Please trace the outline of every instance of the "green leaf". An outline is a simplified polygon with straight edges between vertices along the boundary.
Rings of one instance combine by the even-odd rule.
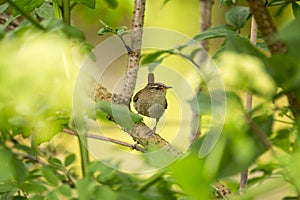
[[[69,119],[69,116],[66,116],[59,111],[52,116],[46,119],[41,119],[41,121],[39,123],[39,127],[36,128],[34,134],[33,140],[33,144],[36,146],[44,142],[47,142],[51,140],[55,135],[61,131],[62,131],[63,126],[64,126],[68,123]]]
[[[111,9],[115,9],[119,6],[119,2],[116,0],[104,0],[108,5]]]
[[[233,36],[238,35],[237,33],[229,29],[229,27],[225,25],[220,25],[218,26],[217,26],[210,28],[205,31],[200,33],[193,37],[193,40],[198,41],[209,39],[218,38],[228,36]]]
[[[211,99],[210,95],[203,92],[200,92],[197,97],[200,113],[202,115],[210,115],[211,113]]]
[[[202,47],[200,48],[195,48],[190,54],[190,58],[195,59],[196,55],[201,51],[204,51],[204,48]]]
[[[293,20],[282,29],[279,34],[280,39],[282,39],[287,46],[288,48],[288,52],[286,53],[297,59],[299,59],[300,57],[300,52],[298,47],[300,46],[300,38],[298,33],[300,32],[300,19],[298,16],[297,18]]]
[[[27,193],[37,193],[44,192],[48,190],[46,186],[41,182],[33,181],[31,181],[27,183],[23,183],[20,187],[21,189]]]
[[[274,16],[277,17],[278,17],[283,14],[284,11],[287,7],[288,9],[289,4],[288,1],[287,3],[280,6],[279,7],[275,13]]]
[[[57,19],[61,19],[60,5],[59,4],[58,0],[52,0],[53,8],[53,12],[55,16]]]
[[[54,17],[53,9],[51,5],[48,3],[44,2],[40,7],[36,9],[36,13],[42,18],[50,18]]]
[[[52,157],[48,159],[48,161],[51,165],[51,167],[53,167],[57,169],[59,169],[63,168],[63,164],[62,163],[59,159]]]
[[[230,10],[226,12],[225,18],[227,23],[231,26],[237,29],[241,29],[245,24],[250,15],[250,11],[248,7],[240,6],[235,6],[230,9]]]
[[[89,177],[85,177],[83,178],[77,182],[76,187],[79,199],[81,200],[90,199],[91,196],[93,196],[96,190],[97,186],[95,182],[90,179]]]
[[[230,6],[234,4],[232,0],[220,0],[220,2],[219,7],[223,7],[225,5],[226,6]]]
[[[257,116],[253,118],[253,121],[259,126],[261,130],[265,133],[266,137],[269,137],[272,133],[273,117],[272,115],[259,115],[261,116]]]
[[[207,173],[203,159],[199,159],[197,155],[196,154],[192,154],[180,160],[179,160],[171,166],[171,170],[176,181],[182,188],[185,193],[196,199],[210,199],[210,179],[212,178],[209,173]]]
[[[272,144],[278,147],[288,153],[291,153],[291,141],[290,139],[291,131],[286,129],[283,129],[278,131],[276,136],[275,137],[271,139]]]
[[[62,184],[62,185],[58,187],[58,191],[65,196],[70,197],[72,196],[72,191],[69,185],[67,184]]]
[[[165,51],[156,51],[156,52],[144,55],[143,57],[142,55],[141,64],[142,65],[148,65],[152,63],[156,63],[157,59],[158,61],[159,59],[162,55],[168,53]]]
[[[241,54],[246,54],[257,57],[263,59],[267,58],[266,57],[263,53],[254,46],[251,44],[249,40],[238,35],[229,35],[228,37],[227,35],[227,40],[225,46],[226,49]]]
[[[95,0],[72,0],[76,3],[79,3],[84,5],[92,9],[95,9]]]
[[[35,9],[39,7],[43,4],[44,0],[16,0],[15,3],[22,9],[26,12],[31,12],[35,10]]]
[[[85,36],[83,32],[76,27],[72,26],[68,26],[67,25],[63,26],[62,30],[69,36],[73,38],[76,38],[80,40],[84,40],[85,38]]]
[[[98,32],[98,35],[102,36],[107,33],[111,33],[112,31],[113,30],[109,27],[105,26],[105,27],[100,28]]]
[[[14,126],[19,127],[25,127],[30,125],[30,123],[28,119],[28,117],[19,115],[20,116],[15,116],[8,119],[8,122]]]
[[[69,154],[65,159],[64,164],[66,167],[73,163],[75,161],[76,157],[76,155],[74,154]]]
[[[0,182],[5,181],[14,181],[18,182],[18,183],[23,181],[27,175],[27,169],[23,163],[18,159],[16,155],[11,152],[8,148],[4,146],[0,143],[0,163],[4,163],[0,165]]]
[[[266,5],[271,6],[276,6],[284,4],[288,3],[287,2],[286,0],[272,0],[267,2],[269,3]]]
[[[43,167],[42,171],[43,175],[47,181],[50,185],[57,186],[60,180],[59,179],[55,174],[51,168],[47,167]]]
[[[166,5],[167,3],[171,1],[172,0],[164,0],[163,5],[162,3],[162,7]]]
[[[131,185],[131,186],[124,186],[119,189],[121,190],[118,190],[118,199],[126,200],[139,199],[143,200],[145,199],[153,199],[153,197],[151,198],[151,196],[144,193],[143,194],[139,192]],[[154,196],[158,199],[163,199],[165,200],[167,198],[159,198],[158,194],[156,194],[157,191],[155,191],[155,194],[153,191],[151,191]],[[145,198],[145,196],[147,197],[149,198]]]
[[[292,4],[293,14],[295,18],[299,18],[300,16],[300,7],[297,3],[293,1]]]
[[[104,112],[108,114],[121,126],[131,130],[132,128],[133,130],[134,123],[136,123],[141,122],[143,118],[139,115],[132,112],[128,109],[128,107],[112,103],[103,101],[99,101],[96,105],[96,112],[97,110],[101,110]]]
[[[103,185],[96,187],[95,198],[98,199],[109,200],[113,200],[118,199],[117,197],[118,195],[116,194],[119,194],[108,186],[104,185]],[[129,194],[128,194],[129,196],[131,195]]]
[[[299,198],[299,196],[287,196],[282,199],[283,200],[298,200]]]
[[[55,191],[51,191],[53,192],[49,192],[46,197],[46,199],[53,200],[59,200],[59,199]]]
[[[299,86],[300,82],[300,69],[299,60],[296,59],[288,55],[273,55],[273,56],[267,59],[266,62],[266,68],[268,72],[273,78],[278,86],[284,88],[285,90],[289,90],[296,89],[296,91]]]
[[[6,183],[8,182],[2,182],[4,183],[0,183],[0,194],[3,193],[7,193],[11,192],[12,193],[16,193],[19,189],[19,188],[12,184]]]
[[[9,7],[9,3],[5,3],[1,5],[0,6],[0,13],[2,13]]]
[[[252,119],[255,124],[256,127],[257,125],[264,135],[264,136],[267,140],[272,133],[273,117],[272,115],[259,115],[261,116],[257,116]],[[260,137],[259,137],[257,132],[254,128],[250,127],[249,126],[249,131],[248,129],[247,133],[252,139],[256,144],[255,154],[255,158],[259,156],[267,150],[267,148],[266,146]]]

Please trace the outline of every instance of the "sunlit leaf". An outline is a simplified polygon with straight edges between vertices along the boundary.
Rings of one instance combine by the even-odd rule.
[[[0,6],[0,13],[2,13],[9,7],[9,3],[5,3],[1,5]],[[0,4],[1,4],[1,3],[0,2]]]
[[[193,37],[193,40],[199,41],[209,39],[218,38],[228,36],[232,36],[239,35],[234,31],[230,30],[228,26],[224,25],[220,25],[207,29],[206,31],[202,32],[197,35]]]
[[[264,64],[257,57],[251,56],[244,54],[239,54],[224,52],[220,58],[219,67],[220,65],[220,71],[225,85],[235,90],[250,91],[255,94],[268,99],[272,98],[275,93],[276,89],[275,84],[272,78],[265,70]],[[243,52],[242,48],[239,52]],[[249,53],[252,53],[251,48]],[[255,54],[256,51],[252,52]],[[244,50],[247,52],[248,50]]]
[[[103,101],[99,101],[98,103],[97,101],[96,110],[98,110],[99,109],[108,114],[121,126],[131,130],[133,127],[134,123],[136,123],[140,122],[143,118],[139,115],[132,112],[128,109],[128,107]]]
[[[210,193],[210,180],[211,178],[205,167],[203,160],[199,158],[196,154],[192,154],[178,161],[172,165],[171,170],[172,171],[177,183],[181,186],[184,192],[188,194],[192,197],[196,199],[209,199]],[[196,170],[191,170],[193,169],[198,169]]]
[[[40,17],[45,18],[50,18],[54,17],[54,14],[52,6],[48,3],[44,2],[40,7],[36,9],[36,12]]]
[[[258,58],[265,59],[266,57],[264,54],[253,45],[251,44],[249,40],[238,35],[234,36],[229,36],[231,35],[227,36],[227,40],[225,46],[227,50],[233,51],[240,54],[246,54],[258,57]]]
[[[284,4],[286,4],[287,1],[285,0],[270,0],[272,1],[268,1],[267,5],[270,6],[276,6]]]
[[[153,63],[155,63],[162,55],[168,53],[165,51],[155,51],[157,52],[147,54],[143,56],[142,57],[141,61],[141,65],[147,65]]]

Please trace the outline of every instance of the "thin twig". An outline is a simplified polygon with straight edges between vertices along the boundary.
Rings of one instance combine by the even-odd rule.
[[[49,164],[43,161],[36,156],[34,155],[29,154],[25,154],[18,152],[14,152],[17,156],[21,157],[21,158],[30,160],[43,166],[45,166],[49,165]],[[66,176],[66,179],[60,181],[62,181],[62,182],[67,184],[72,188],[76,187],[74,182],[69,174],[69,172],[65,169],[61,169]],[[59,175],[58,171],[57,173],[56,171],[56,175]]]
[[[140,146],[136,144],[131,144],[118,140],[110,138],[109,138],[102,136],[91,134],[87,134],[87,137],[90,138],[96,139],[99,140],[106,141],[117,144],[123,146],[130,147],[132,149],[136,149],[134,150],[140,151],[144,153],[146,152],[146,150]],[[64,132],[71,135],[78,136],[78,135],[75,131],[68,129],[64,128],[63,131]]]
[[[128,60],[126,76],[124,83],[123,88],[122,94],[117,98],[113,98],[113,102],[121,104],[127,106],[131,105],[130,104],[130,101],[134,91],[136,83],[138,73],[140,57],[141,57],[141,53],[142,37],[144,23],[145,5],[145,0],[135,0],[134,5],[133,28],[132,34],[131,35],[131,39],[130,50],[128,53]]]
[[[262,142],[267,148],[272,150],[273,149],[272,146],[271,142],[268,139],[265,134],[261,129],[252,119],[249,115],[247,115],[245,116],[247,123],[248,123],[250,127],[259,138]]]
[[[250,41],[252,45],[256,46],[257,34],[257,25],[254,17],[252,16],[251,26]],[[240,183],[239,189],[241,193],[242,192],[246,189],[248,180],[248,168],[241,172]],[[251,93],[249,92],[246,97],[246,112],[249,113],[251,113],[250,112],[252,108],[252,100],[253,98]],[[251,116],[248,113],[248,115],[250,118]]]
[[[39,164],[45,166],[47,165],[47,163],[43,161],[36,156],[35,155],[25,154],[17,152],[13,152],[18,156],[24,158],[22,159],[27,159]]]

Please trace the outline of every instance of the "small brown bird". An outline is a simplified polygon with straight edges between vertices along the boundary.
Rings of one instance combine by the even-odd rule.
[[[155,132],[157,124],[160,118],[164,113],[165,109],[166,109],[168,104],[167,105],[166,95],[167,89],[172,88],[161,83],[156,83],[148,82],[148,83],[145,88],[142,89],[136,93],[133,99],[134,105],[134,107],[138,113],[151,118],[156,118],[156,123],[154,129]]]

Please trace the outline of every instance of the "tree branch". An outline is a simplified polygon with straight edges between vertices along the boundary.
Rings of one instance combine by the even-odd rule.
[[[285,44],[277,38],[277,30],[275,26],[272,21],[272,19],[269,13],[262,0],[248,0],[249,6],[254,17],[257,23],[258,28],[262,34],[263,37],[268,47],[272,54],[283,54],[287,52],[287,48]],[[300,103],[293,92],[286,93],[291,109],[291,113],[292,112],[295,118],[300,114]]]
[[[133,27],[133,31],[131,37],[130,51],[128,53],[128,60],[126,76],[124,84],[122,93],[119,97],[114,95],[113,100],[114,103],[116,103],[124,105],[129,107],[132,94],[133,94],[135,88],[137,76],[138,74],[139,63],[141,55],[141,51],[142,37],[144,21],[145,4],[145,0],[135,0],[134,7]]]
[[[106,141],[117,144],[123,146],[130,147],[132,149],[136,149],[137,151],[146,152],[145,149],[135,144],[131,144],[118,140],[102,136],[90,134],[87,134],[87,137],[90,138],[96,139],[99,140]],[[63,131],[63,132],[71,135],[78,136],[78,135],[75,131],[68,129],[64,128]]]
[[[203,32],[208,29],[211,25],[212,5],[213,7],[214,1],[215,0],[200,0],[201,4],[200,15],[201,15],[200,32]],[[209,40],[201,40],[199,43],[203,48],[204,49],[199,52],[199,60],[198,64],[200,68],[206,61],[207,59],[207,53],[209,50]]]
[[[248,0],[249,6],[252,13],[253,14],[257,24],[258,28],[261,32],[264,39],[268,47],[272,54],[281,53],[281,54],[287,52],[287,48],[285,44],[277,38],[277,30],[267,9],[264,4],[265,3],[261,0]]]
[[[208,29],[211,25],[212,5],[213,7],[214,1],[215,0],[200,0],[200,21],[201,19],[200,28],[200,33],[203,32]],[[199,42],[200,48],[204,48],[199,52],[199,58],[197,63],[187,58],[189,60],[197,67],[200,69],[206,62],[208,58],[208,54],[207,53],[209,50],[209,40],[202,40],[200,41]],[[195,139],[198,138],[201,134],[201,115],[197,112],[193,111],[192,122],[192,127],[195,127],[195,129],[191,131],[190,141],[191,145]],[[197,94],[198,95],[201,90],[201,89],[202,88],[198,89]]]
[[[255,20],[253,16],[252,17],[251,26],[250,41],[253,46],[256,46],[257,34],[257,25]],[[239,189],[241,193],[242,192],[246,189],[248,180],[248,168],[244,170],[246,171],[241,172],[240,183]],[[251,93],[249,92],[248,91],[246,98],[246,111],[249,112],[251,111],[252,107],[252,100],[253,98]],[[251,117],[250,115],[249,117]]]
[[[272,150],[273,149],[272,146],[271,142],[268,139],[265,134],[257,124],[252,120],[251,115],[250,117],[247,113],[245,117],[247,122],[250,127],[258,137],[261,141],[267,148]]]
[[[121,127],[121,129],[128,133],[133,139],[135,141],[139,144],[144,147],[143,152],[147,152],[152,149],[159,149],[163,148],[172,155],[174,156],[178,156],[182,155],[182,152],[165,140],[142,122],[134,124],[134,128],[131,130]],[[97,101],[101,100],[102,101],[112,102],[111,96],[111,93],[107,90],[100,84],[98,83],[96,87],[95,95],[94,100]],[[131,146],[129,147],[136,148],[132,146]]]

